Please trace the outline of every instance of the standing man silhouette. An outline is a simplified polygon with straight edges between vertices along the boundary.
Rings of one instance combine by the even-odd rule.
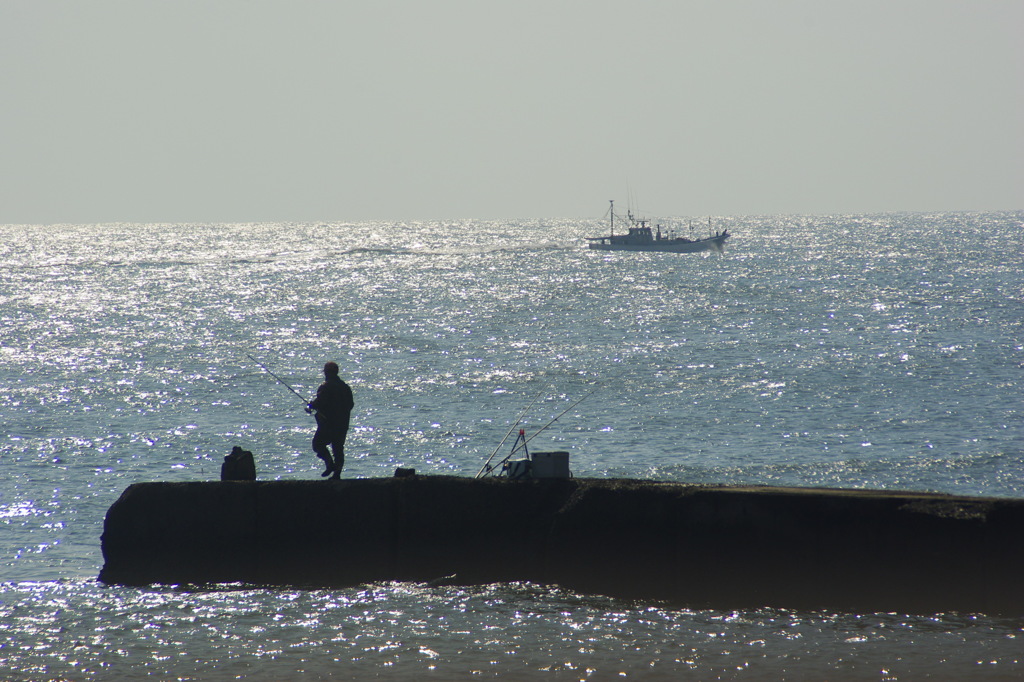
[[[330,476],[334,479],[340,479],[340,473],[344,464],[344,446],[349,426],[351,409],[355,406],[351,387],[339,378],[339,367],[337,363],[330,361],[324,365],[323,372],[326,380],[318,387],[316,396],[306,409],[307,413],[316,412],[317,429],[312,440],[312,449],[326,464],[326,470],[322,473],[323,477]],[[333,452],[333,460],[327,445]]]

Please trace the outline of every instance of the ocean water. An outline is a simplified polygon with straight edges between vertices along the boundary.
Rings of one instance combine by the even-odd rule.
[[[260,362],[302,396],[313,394],[324,360],[337,359],[356,396],[345,477],[390,476],[398,465],[429,473],[473,476],[518,421],[537,450],[568,450],[574,475],[694,482],[936,491],[972,495],[1024,498],[1024,212],[714,218],[714,228],[733,232],[724,254],[609,253],[586,250],[582,237],[604,233],[600,220],[560,220],[210,225],[204,224],[0,226],[0,668],[3,679],[459,679],[1024,679],[1024,620],[956,613],[923,614],[697,610],[616,600],[527,583],[435,588],[405,582],[320,591],[254,589],[245,585],[130,589],[97,583],[104,512],[130,483],[218,479],[222,457],[236,444],[255,452],[260,479],[318,479],[321,466],[308,447],[314,426],[300,399],[260,367]],[[666,224],[684,232],[688,219]]]

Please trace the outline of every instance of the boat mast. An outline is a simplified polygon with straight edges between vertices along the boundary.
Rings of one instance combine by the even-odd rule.
[[[614,236],[614,200],[610,200],[610,207],[609,211],[610,215],[610,236]]]

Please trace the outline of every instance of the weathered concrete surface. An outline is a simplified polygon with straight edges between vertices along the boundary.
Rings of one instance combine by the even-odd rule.
[[[241,582],[278,585],[343,586],[383,580],[428,581],[454,574],[463,585],[519,580],[558,584],[581,591],[628,598],[664,600],[681,606],[726,608],[770,606],[795,608],[924,613],[951,611],[1024,615],[1024,500],[844,490],[688,486],[683,484],[594,479],[538,480],[476,479],[434,476],[337,481],[144,483],[131,485],[108,511],[102,542],[105,563],[99,580],[116,584]]]

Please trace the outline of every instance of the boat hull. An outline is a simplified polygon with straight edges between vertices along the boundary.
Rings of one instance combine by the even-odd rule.
[[[722,250],[727,235],[720,236],[702,240],[692,241],[674,240],[676,239],[659,240],[643,243],[615,242],[606,237],[604,241],[599,241],[594,237],[589,244],[590,249],[606,251],[637,251],[660,252],[682,253],[699,252],[711,250]]]

